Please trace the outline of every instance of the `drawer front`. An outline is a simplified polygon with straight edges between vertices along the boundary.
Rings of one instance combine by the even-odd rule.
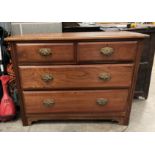
[[[101,62],[106,61],[132,61],[135,59],[137,47],[137,42],[135,41],[129,41],[127,42],[90,42],[78,43],[78,61],[84,62],[87,61]]]
[[[24,101],[26,110],[26,113],[59,113],[64,112],[73,113],[78,112],[76,113],[85,112],[107,112],[124,111],[126,107],[128,95],[128,90],[124,89],[126,90],[105,90],[85,91],[43,91],[39,92],[35,91],[27,91],[23,92]]]
[[[76,65],[54,66],[19,66],[19,70],[21,79],[21,85],[23,89],[48,89],[46,88],[53,89],[60,89],[81,88],[95,88],[116,87],[128,87],[132,84],[131,83],[133,68],[133,64],[108,64],[110,65],[105,64],[105,65]]]
[[[74,47],[73,43],[33,43],[27,44],[29,43],[21,44],[23,43],[18,43],[16,46],[16,50],[19,63],[20,62],[51,62],[49,63],[56,62],[73,62],[74,60]]]

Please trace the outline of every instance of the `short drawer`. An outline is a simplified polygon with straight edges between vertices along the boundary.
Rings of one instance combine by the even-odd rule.
[[[130,87],[132,79],[133,68],[133,64],[106,64],[104,65],[76,65],[54,66],[19,66],[21,85],[23,89],[48,89],[46,88],[53,89],[61,89],[82,88],[95,88],[116,87]]]
[[[74,60],[74,44],[72,43],[20,43],[16,44],[16,50],[18,61],[19,62],[33,62],[31,63],[40,62],[48,62],[52,63],[73,62]]]
[[[132,61],[135,59],[137,47],[137,42],[135,41],[129,41],[125,42],[84,42],[78,43],[78,61],[83,62],[89,62],[87,61],[94,62],[113,61]]]
[[[59,113],[64,112],[73,113],[78,112],[76,113],[85,112],[89,112],[93,113],[98,112],[113,112],[124,111],[126,107],[127,103],[128,94],[128,90],[124,89],[126,90],[105,90],[85,91],[38,91],[24,91],[23,94],[24,100],[24,104],[26,109],[26,113]]]

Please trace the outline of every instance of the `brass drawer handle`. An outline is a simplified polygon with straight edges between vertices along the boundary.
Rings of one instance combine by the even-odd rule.
[[[47,107],[48,108],[54,105],[55,103],[53,99],[47,99],[43,100],[43,106]]]
[[[102,73],[99,75],[99,79],[101,79],[103,81],[107,81],[111,80],[111,75],[108,73]]]
[[[52,54],[52,52],[50,48],[43,48],[39,49],[39,54],[42,56],[48,56]]]
[[[41,76],[41,78],[44,82],[48,82],[54,79],[52,75],[50,74],[45,74]]]
[[[108,99],[104,98],[100,98],[98,99],[97,99],[96,103],[99,105],[103,106],[107,104],[108,103]]]
[[[101,48],[100,53],[101,51],[101,55],[102,54],[105,56],[110,56],[114,53],[114,49],[111,47],[103,47],[105,48]]]

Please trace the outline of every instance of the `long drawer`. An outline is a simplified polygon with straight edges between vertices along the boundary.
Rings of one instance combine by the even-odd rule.
[[[89,112],[93,113],[100,112],[113,112],[124,111],[127,104],[128,92],[127,88],[123,90],[105,90],[85,91],[34,91],[25,91],[23,92],[24,102],[27,114],[32,113],[58,113],[65,112],[72,113]]]
[[[46,88],[55,89],[61,89],[82,88],[95,88],[116,87],[130,87],[131,85],[133,69],[134,65],[132,64],[106,64],[104,65],[76,65],[54,66],[19,66],[20,79],[22,88],[25,89],[48,89]]]
[[[20,43],[16,44],[16,51],[18,59],[18,61],[23,63],[24,62],[33,62],[31,63],[40,62],[47,62],[54,63],[73,62],[74,60],[74,44],[72,43]]]
[[[83,62],[100,62],[111,61],[134,61],[136,55],[137,45],[137,41],[126,41],[124,42],[88,42],[78,43],[78,61]]]

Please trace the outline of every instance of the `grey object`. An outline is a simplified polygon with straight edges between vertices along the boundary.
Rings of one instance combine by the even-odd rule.
[[[20,25],[21,24],[11,24],[11,33],[12,35],[21,34]]]
[[[39,22],[34,22],[30,23],[30,22],[25,23],[21,22],[22,23],[11,23],[11,31],[13,35],[20,34],[30,34],[45,33],[53,33],[62,32],[62,23],[58,22],[49,22],[47,23],[43,22],[37,23]]]

